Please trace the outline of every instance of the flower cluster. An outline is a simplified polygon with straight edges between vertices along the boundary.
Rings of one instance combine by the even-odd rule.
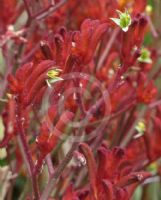
[[[154,197],[150,187],[160,182],[161,170],[161,112],[160,87],[159,83],[161,71],[159,56],[160,52],[157,46],[160,41],[160,30],[153,25],[157,5],[156,1],[136,0],[83,0],[79,1],[67,0],[45,0],[29,1],[1,0],[0,27],[0,77],[1,81],[0,98],[0,174],[2,169],[2,175],[7,174],[4,179],[4,184],[0,182],[0,196],[4,199],[37,200],[129,200],[135,198],[142,200],[153,199]],[[147,197],[151,191],[151,197]]]

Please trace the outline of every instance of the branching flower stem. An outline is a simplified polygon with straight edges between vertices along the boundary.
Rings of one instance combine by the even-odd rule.
[[[67,2],[67,0],[63,0],[58,3],[53,5],[54,4],[52,4],[46,8],[42,11],[41,11],[35,15],[31,17],[34,19],[39,20],[40,20],[44,19],[50,15],[62,6]]]
[[[47,167],[48,165],[49,176],[53,176],[51,175],[54,174],[54,169],[52,161],[51,156],[52,155],[48,154],[45,159],[46,161]]]
[[[146,17],[150,27],[151,31],[152,34],[154,38],[157,38],[158,36],[158,34],[152,22],[151,18],[147,15]]]
[[[41,196],[40,200],[47,200],[54,187],[57,180],[61,175],[63,171],[72,158],[73,154],[73,153],[76,149],[78,147],[78,143],[76,142],[74,142],[71,148],[57,168],[54,173],[50,178],[48,183],[44,191]]]
[[[30,10],[28,0],[23,0],[25,5],[26,10],[29,18],[30,20],[32,18],[32,14]]]
[[[19,135],[19,141],[22,152],[21,152],[24,159],[27,167],[28,169],[29,174],[31,178],[33,190],[33,195],[34,195],[33,199],[38,200],[39,198],[39,192],[37,180],[37,177],[35,173],[35,168],[31,154],[29,147],[27,142],[25,133],[24,128],[23,128],[21,119],[22,119],[19,102],[17,100],[16,109],[16,117],[17,127]]]

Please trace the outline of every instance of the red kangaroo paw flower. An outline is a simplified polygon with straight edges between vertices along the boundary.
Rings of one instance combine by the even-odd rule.
[[[122,187],[124,187],[132,184],[135,183],[143,182],[144,180],[150,177],[151,177],[151,173],[147,172],[131,172],[130,174],[121,178],[121,179],[117,184],[117,186]]]
[[[42,74],[37,78],[35,82],[32,82],[33,84],[28,92],[28,94],[25,94],[28,96],[24,97],[23,101],[25,106],[29,105],[29,103],[30,105],[33,100],[34,102],[34,99],[37,94],[37,92],[41,90],[41,88],[43,88],[46,84],[46,80],[48,79],[47,72],[46,72]]]
[[[107,180],[102,180],[103,188],[104,189],[105,199],[112,200],[113,200],[114,193],[113,189],[113,185]]]
[[[53,130],[52,130],[48,139],[48,141],[50,148],[52,148],[53,149],[61,138],[60,138],[64,133],[65,129],[70,121],[73,119],[74,115],[72,112],[67,111],[63,113],[57,123]]]
[[[26,64],[25,64],[19,68],[18,69],[16,72],[16,75],[15,76],[20,83],[20,84],[24,84],[25,82],[31,74],[34,68],[33,65],[33,63],[28,63]]]
[[[82,23],[81,27],[81,31],[80,32],[76,32],[74,36],[74,41],[75,43],[73,48],[73,52],[72,54],[79,59],[82,64],[88,64],[91,60],[94,54],[95,49],[102,36],[105,32],[107,29],[107,24],[105,23],[101,24],[99,20],[93,20],[87,19]]]
[[[45,122],[42,124],[41,131],[40,135],[37,138],[37,142],[38,146],[40,149],[42,154],[45,155],[54,149],[54,148],[57,144],[59,140],[60,142],[61,137],[64,133],[65,129],[68,124],[73,118],[74,116],[72,112],[66,111],[66,112],[62,114],[60,118],[56,124],[54,128],[52,127],[48,127],[48,124]],[[52,131],[51,128],[53,128],[54,129]]]
[[[95,160],[93,156],[92,152],[90,148],[87,144],[83,143],[82,143],[79,145],[80,149],[84,155],[87,161],[88,170],[89,172],[89,176],[91,188],[92,193],[91,195],[94,200],[97,200],[98,198],[97,188],[96,183],[96,165]]]
[[[148,86],[144,86],[144,83],[137,88],[137,91],[138,101],[143,103],[148,104],[152,102],[155,98],[157,94],[157,89],[154,85],[153,81],[151,81],[146,85]]]
[[[41,88],[40,89],[37,93],[38,94],[35,94],[33,101],[32,99],[32,104],[35,106],[39,106],[41,104],[44,94],[46,90],[47,86],[46,85]]]
[[[54,61],[48,60],[44,61],[41,62],[41,63],[36,66],[35,67],[33,70],[33,71],[29,77],[26,82],[25,87],[26,92],[28,92],[33,84],[33,82],[35,82],[40,75],[46,72],[47,74],[48,69],[52,69],[50,68],[54,67]]]
[[[144,37],[147,24],[147,21],[145,17],[141,15],[137,15],[133,20],[133,21],[130,27],[128,32],[122,32],[122,47],[121,52],[122,58],[125,64],[127,64],[129,63],[129,59],[132,55],[132,53],[135,47],[140,48],[141,44],[142,45]]]
[[[115,148],[111,151],[106,149],[107,148],[102,147],[98,149],[99,158],[98,173],[98,177],[102,178],[103,179],[107,178],[108,179],[113,179],[122,162],[124,162],[125,153],[123,149],[119,148]]]
[[[10,92],[13,94],[16,94],[22,91],[22,85],[19,84],[18,81],[13,75],[9,74],[7,78],[9,83]]]

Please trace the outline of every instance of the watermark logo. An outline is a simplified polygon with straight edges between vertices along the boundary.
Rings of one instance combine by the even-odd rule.
[[[57,83],[48,88],[43,98],[42,105],[40,111],[41,115],[44,116],[48,113],[48,109],[51,105],[55,105],[57,109],[59,118],[66,110],[70,111],[70,107],[68,108],[66,104],[70,105],[70,100],[75,101],[77,108],[74,112],[74,119],[68,122],[67,127],[68,125],[68,131],[64,131],[64,132],[60,134],[60,130],[54,131],[55,133],[59,133],[58,136],[62,140],[68,139],[73,142],[78,142],[87,141],[97,137],[100,132],[104,130],[107,125],[111,110],[111,104],[109,95],[108,91],[104,86],[101,81],[100,81],[95,77],[91,75],[84,73],[74,72],[72,73],[66,74],[62,77],[63,81],[61,81],[62,88],[61,86],[59,89],[61,91],[57,91],[56,86],[57,88]],[[56,128],[54,123],[50,121],[50,128],[49,126],[50,131]],[[66,123],[66,121],[63,122]]]

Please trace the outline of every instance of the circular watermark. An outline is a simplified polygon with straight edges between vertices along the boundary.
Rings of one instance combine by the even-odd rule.
[[[74,112],[75,117],[71,120],[63,118],[60,120],[65,120],[62,122],[67,125],[68,129],[62,131],[58,130],[55,131],[56,127],[51,120],[49,129],[53,134],[57,134],[60,140],[65,140],[67,137],[69,141],[76,142],[88,141],[96,137],[99,132],[102,131],[107,124],[110,115],[111,109],[111,104],[109,95],[108,91],[104,86],[101,81],[100,81],[95,77],[91,75],[84,73],[76,72],[72,72],[62,76],[63,80],[61,84],[60,91],[54,90],[54,84],[46,90],[42,101],[42,105],[40,111],[41,115],[43,116],[47,115],[49,107],[53,104],[57,109],[57,114],[59,117],[58,121],[62,115],[66,110],[71,111],[66,107],[66,103],[70,104],[69,99],[75,102],[75,104],[77,107]],[[51,100],[53,95],[56,97],[55,100]],[[100,110],[102,108],[103,112],[101,112],[101,119],[100,116]],[[97,119],[97,115],[99,118],[98,123],[96,123]],[[88,128],[91,131],[87,131]],[[48,117],[49,121],[51,119]],[[88,106],[85,105],[88,104]],[[92,119],[95,118],[95,120]]]

